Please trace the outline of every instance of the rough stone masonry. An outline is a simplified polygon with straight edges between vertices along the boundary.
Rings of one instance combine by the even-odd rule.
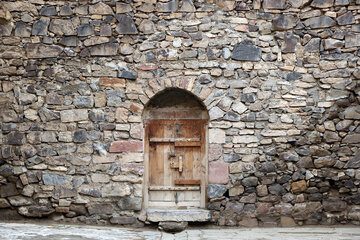
[[[208,204],[213,224],[233,226],[291,226],[309,224],[334,224],[345,223],[360,224],[360,49],[360,0],[183,0],[63,1],[30,0],[26,1],[1,1],[0,6],[0,213],[1,219],[14,219],[22,217],[47,217],[68,222],[107,223],[141,226],[145,219],[141,216],[144,166],[142,112],[146,103],[158,92],[171,87],[185,89],[199,98],[209,110],[209,171]]]

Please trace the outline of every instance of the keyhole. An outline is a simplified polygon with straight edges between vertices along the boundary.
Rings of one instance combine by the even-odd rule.
[[[175,126],[176,128],[176,134],[179,134],[179,124],[177,122]]]

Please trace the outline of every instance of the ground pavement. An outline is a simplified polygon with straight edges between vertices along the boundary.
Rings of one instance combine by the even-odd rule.
[[[0,240],[13,240],[17,239],[28,240],[104,240],[117,240],[121,239],[132,240],[140,240],[144,239],[155,240],[170,240],[174,239],[189,240],[220,240],[224,239],[229,240],[249,239],[258,240],[343,240],[360,240],[360,227],[354,227],[340,226],[334,227],[308,227],[286,228],[254,228],[250,229],[244,228],[221,228],[217,227],[197,228],[190,228],[180,233],[172,234],[161,232],[153,228],[139,228],[139,229],[110,226],[65,225],[61,224],[8,223],[0,222]]]

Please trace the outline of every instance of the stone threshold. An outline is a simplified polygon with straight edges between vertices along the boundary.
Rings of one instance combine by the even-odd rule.
[[[209,210],[199,209],[148,209],[147,212],[147,220],[151,222],[201,222],[205,222],[209,221],[211,217],[210,212]]]

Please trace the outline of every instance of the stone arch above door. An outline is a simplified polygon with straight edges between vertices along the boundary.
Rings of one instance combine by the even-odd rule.
[[[181,119],[202,119],[208,121],[209,119],[209,115],[205,105],[203,103],[197,96],[190,92],[186,90],[179,88],[167,88],[159,92],[150,99],[145,106],[142,117],[144,121],[151,119],[170,119],[174,118]]]
[[[185,90],[177,88],[168,88],[154,95],[146,105],[143,112],[143,122],[145,127],[144,142],[145,173],[144,180],[144,204],[145,208],[171,208],[175,209],[192,208],[206,208],[206,190],[208,179],[207,175],[208,171],[207,157],[208,139],[207,127],[209,116],[205,106],[195,95]]]

